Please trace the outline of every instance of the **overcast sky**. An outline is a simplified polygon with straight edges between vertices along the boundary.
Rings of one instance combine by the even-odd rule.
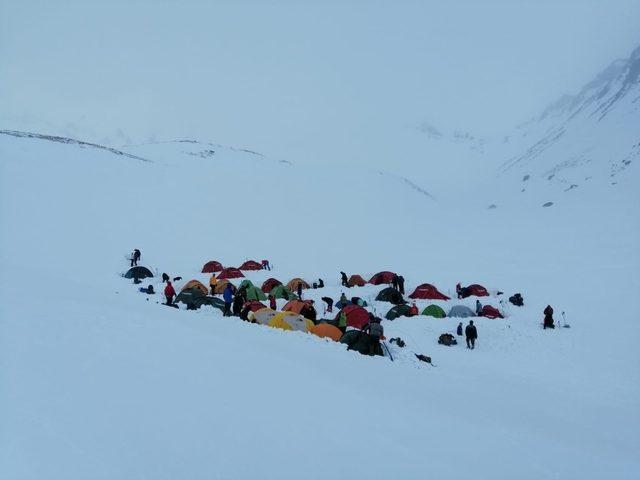
[[[157,0],[51,1],[0,0],[0,128],[19,126],[24,118],[34,118],[60,129],[72,124],[92,140],[107,139],[119,143],[113,132],[123,131],[122,141],[192,137],[251,148],[294,161],[321,162],[329,156],[374,155],[380,145],[394,140],[394,132],[413,128],[423,120],[443,129],[463,129],[483,135],[501,132],[539,112],[559,95],[576,90],[614,59],[627,56],[640,42],[640,0],[534,0],[337,2],[199,1],[161,2]]]

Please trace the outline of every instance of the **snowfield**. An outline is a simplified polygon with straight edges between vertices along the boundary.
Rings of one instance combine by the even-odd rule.
[[[411,185],[395,174],[357,169],[318,169],[270,159],[252,152],[196,142],[172,142],[122,147],[123,151],[149,162],[86,145],[68,144],[0,133],[0,293],[0,478],[13,479],[337,478],[636,479],[640,474],[640,357],[637,346],[640,331],[636,302],[640,284],[638,167],[633,162],[613,187],[605,179],[568,193],[540,188],[526,198],[501,188],[489,172],[473,198],[474,185],[451,186],[450,198],[429,197],[429,184]],[[341,289],[339,270],[369,278],[379,270],[393,270],[405,276],[407,296],[419,284],[429,282],[451,297],[457,282],[484,284],[493,294],[481,301],[501,308],[507,319],[475,319],[480,336],[475,350],[437,345],[439,334],[454,331],[459,320],[420,316],[383,322],[386,338],[401,336],[407,347],[390,346],[394,358],[361,356],[338,344],[306,334],[281,331],[225,317],[208,306],[194,312],[162,307],[159,295],[147,297],[121,275],[129,268],[124,257],[134,248],[142,249],[142,265],[187,280],[209,281],[200,267],[211,259],[235,267],[247,259],[271,259],[273,271],[244,272],[258,287],[270,275],[286,283],[293,277],[326,281],[325,289],[304,291],[322,313],[321,296],[361,296],[382,316],[392,305],[373,301],[381,286]],[[564,310],[570,329],[541,330],[542,310],[551,303],[557,324]],[[515,291],[524,294],[525,308],[499,304]],[[474,305],[473,297],[462,301],[417,301],[421,311],[429,303]],[[431,355],[435,367],[416,360],[413,353]],[[487,209],[490,196],[499,193],[497,209]],[[150,279],[161,293],[160,278]]]

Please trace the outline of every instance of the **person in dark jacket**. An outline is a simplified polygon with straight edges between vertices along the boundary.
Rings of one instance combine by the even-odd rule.
[[[543,329],[545,329],[549,328],[553,329],[555,328],[553,316],[553,308],[549,305],[548,304],[543,313],[545,314],[543,325]]]
[[[467,348],[474,349],[475,345],[475,341],[478,337],[477,330],[472,320],[471,320],[465,329],[465,334],[466,338]]]
[[[397,274],[394,274],[393,278],[392,276],[392,285],[394,289],[398,290],[399,282],[399,278]]]
[[[347,276],[345,272],[342,271],[340,272],[341,276],[341,285],[347,287],[348,287],[348,280]]]
[[[302,282],[298,282],[297,287],[297,294],[300,300],[301,298],[302,300]]]
[[[244,298],[241,295],[237,294],[236,295],[233,300],[232,309],[234,317],[235,316],[240,316],[240,315],[243,305],[245,302]]]
[[[263,269],[271,271],[271,267],[269,262],[267,259],[263,259],[261,262],[261,265]]]
[[[164,292],[166,299],[166,305],[172,306],[173,302],[173,298],[177,295],[176,294],[175,290],[170,281],[168,281],[166,286],[164,290]]]
[[[318,280],[318,288],[323,288],[324,286],[324,282],[320,277]]]
[[[333,311],[333,299],[329,297],[322,297],[321,300],[327,304],[326,312],[332,313],[331,312]]]
[[[403,276],[401,275],[399,276],[398,277],[398,286],[400,293],[404,295],[405,293],[404,286],[405,280]]]
[[[461,299],[462,297],[462,289],[461,284],[459,281],[456,285],[456,294],[458,299]]]
[[[162,282],[165,283],[169,281],[170,279],[169,275],[167,273],[163,273],[162,276]]]
[[[223,316],[231,316],[231,305],[234,297],[233,293],[233,289],[230,282],[228,283],[223,293],[223,299],[225,304],[223,314]]]
[[[276,299],[274,295],[269,295],[268,297],[269,301],[269,305],[272,310],[277,310],[277,306]]]
[[[483,307],[480,301],[477,298],[476,303],[475,310],[476,316],[482,316],[482,309]]]
[[[236,293],[236,297],[240,297],[241,298],[243,303],[247,301],[247,287],[248,286],[244,285],[242,287],[238,289]]]
[[[369,354],[374,355],[381,349],[380,344],[381,338],[383,337],[384,331],[382,326],[378,318],[374,316],[370,315],[370,322],[363,327],[362,331],[369,334],[370,340]]]
[[[134,249],[134,250],[131,257],[131,267],[136,266],[137,266],[139,259],[140,261],[141,253],[139,249]]]
[[[145,293],[151,295],[155,294],[155,292],[154,288],[152,284],[149,284],[148,287],[140,287],[139,290],[140,292]]]
[[[462,336],[463,334],[463,325],[461,321],[457,327],[457,331],[456,332],[458,336]]]

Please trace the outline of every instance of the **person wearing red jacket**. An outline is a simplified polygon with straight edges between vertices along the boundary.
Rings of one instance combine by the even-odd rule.
[[[419,314],[419,311],[417,306],[415,302],[413,302],[411,307],[410,308],[409,313],[411,316],[415,316]]]
[[[164,292],[166,299],[166,304],[170,306],[173,305],[173,299],[176,295],[176,294],[175,290],[170,281],[167,281],[167,284],[164,290]]]

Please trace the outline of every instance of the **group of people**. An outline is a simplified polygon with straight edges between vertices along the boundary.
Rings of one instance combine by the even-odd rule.
[[[464,335],[466,339],[467,349],[475,349],[475,342],[478,337],[477,329],[474,324],[473,320],[470,320],[468,325],[464,329]],[[463,335],[463,325],[461,321],[457,328],[457,333],[458,337]]]

